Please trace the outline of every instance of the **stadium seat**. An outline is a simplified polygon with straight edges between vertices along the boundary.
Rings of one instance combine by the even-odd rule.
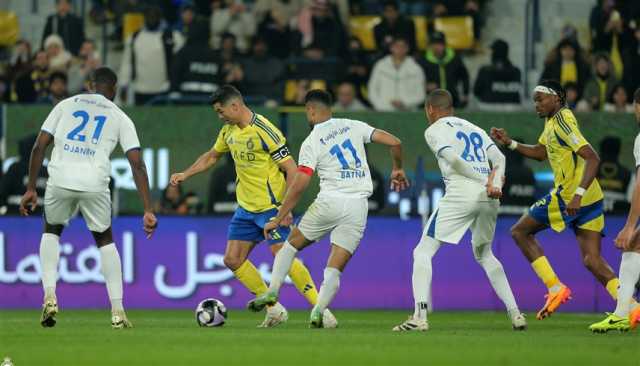
[[[143,27],[144,23],[144,15],[141,13],[127,13],[123,15],[123,41],[125,41],[132,35]]]
[[[289,79],[285,82],[284,101],[287,104],[295,104],[298,93],[298,89],[301,87],[300,82],[308,83],[310,84],[304,89],[308,90],[317,89],[327,90],[327,85],[326,81],[318,79],[310,80],[305,80]]]
[[[426,16],[412,16],[415,28],[416,36],[416,45],[418,50],[425,50],[427,46],[427,27],[428,23]]]
[[[441,31],[445,34],[448,46],[458,50],[465,49],[470,49],[474,47],[473,19],[469,16],[454,16],[450,17],[444,17],[433,19],[435,30]]]
[[[373,30],[376,25],[380,23],[381,19],[379,16],[352,16],[349,21],[350,25],[350,34],[358,38],[362,43],[364,51],[365,50],[371,51],[376,49],[376,44]]]
[[[0,46],[13,46],[17,42],[19,35],[19,24],[17,15],[14,12],[2,10],[0,13]]]

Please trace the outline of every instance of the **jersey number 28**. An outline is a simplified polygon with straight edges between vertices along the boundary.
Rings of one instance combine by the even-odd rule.
[[[465,161],[472,162],[476,161],[479,162],[485,162],[486,156],[483,147],[483,140],[479,133],[473,132],[468,135],[461,131],[457,131],[456,137],[460,140],[463,140],[465,144],[464,150],[461,156]],[[471,147],[473,147],[473,154],[471,154]]]

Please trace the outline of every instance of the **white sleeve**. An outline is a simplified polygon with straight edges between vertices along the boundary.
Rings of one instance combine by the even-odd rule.
[[[63,110],[62,105],[65,103],[58,103],[51,111],[42,125],[41,130],[45,131],[54,136],[62,115]]]
[[[486,177],[480,173],[473,169],[473,167],[465,161],[457,154],[453,150],[447,146],[439,151],[439,158],[443,159],[449,164],[451,168],[459,174],[473,180],[482,181],[486,181]]]
[[[636,169],[639,165],[640,167],[640,136],[639,134],[636,138],[634,145],[634,151],[635,162]]]
[[[426,129],[424,136],[426,141],[428,145],[436,156],[439,157],[441,152],[448,147],[452,146],[440,136],[438,136],[439,132],[436,126],[432,126]]]
[[[298,162],[298,166],[303,166],[316,170],[317,162],[317,156],[309,139],[307,139],[302,143],[301,147]]]
[[[492,166],[496,171],[492,184],[495,187],[502,187],[504,182],[503,177],[505,176],[506,166],[506,159],[505,157],[495,144],[491,143],[487,150],[487,156]]]
[[[121,112],[120,116],[121,122],[120,120],[119,141],[122,149],[125,154],[130,150],[140,148],[140,144],[135,127],[131,119],[122,112]]]
[[[380,73],[380,67],[378,62],[373,68],[368,83],[367,87],[369,100],[374,107],[375,110],[385,110],[385,104],[382,98],[379,85],[381,81],[379,73]]]
[[[353,126],[358,136],[361,136],[364,143],[371,143],[371,139],[372,135],[375,130],[375,128],[364,122],[360,121],[353,121]]]

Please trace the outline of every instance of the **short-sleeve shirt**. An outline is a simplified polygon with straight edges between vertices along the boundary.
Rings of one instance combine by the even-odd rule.
[[[548,159],[554,175],[554,193],[561,188],[560,195],[566,203],[570,202],[582,179],[585,167],[585,161],[576,152],[581,148],[589,144],[580,131],[577,120],[571,110],[567,108],[563,108],[552,117],[546,120],[544,130],[537,141],[545,146]],[[581,201],[582,207],[603,199],[603,194],[597,179],[594,179],[583,196]]]
[[[107,190],[111,172],[110,156],[118,142],[125,153],[131,150],[140,148],[140,144],[133,121],[115,104],[100,94],[81,94],[66,99],[57,104],[50,113],[43,124],[41,130],[52,135],[55,139],[50,162],[48,166],[49,179],[48,184],[66,189],[87,192],[101,192]]]
[[[315,125],[312,131],[303,142],[300,150],[299,165],[316,171],[320,179],[320,192],[318,197],[369,197],[372,193],[373,187],[364,144],[371,142],[371,137],[375,129],[371,126],[363,122],[349,119],[333,118]]]
[[[280,130],[264,117],[254,113],[251,124],[245,128],[241,128],[236,125],[224,125],[219,134],[212,149],[220,153],[229,152],[233,159],[237,176],[236,196],[239,206],[250,212],[262,212],[278,207],[283,199],[286,188],[286,179],[278,164],[292,159],[286,144],[286,140]]]

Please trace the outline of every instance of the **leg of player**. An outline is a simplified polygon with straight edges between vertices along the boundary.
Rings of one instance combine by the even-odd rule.
[[[527,326],[526,320],[518,307],[502,265],[498,259],[494,255],[492,251],[491,243],[473,244],[474,257],[484,270],[495,292],[505,305],[514,330],[525,330]]]
[[[423,235],[422,239],[413,252],[413,261],[412,284],[415,307],[413,316],[410,316],[406,321],[392,329],[394,331],[425,331],[429,329],[427,318],[429,293],[431,293],[432,275],[432,259],[440,248],[441,242],[427,235]]]
[[[534,235],[538,232],[547,228],[547,226],[539,222],[526,213],[511,229],[511,235],[522,252],[531,264],[535,272],[547,287],[548,291],[545,304],[541,310],[537,313],[537,319],[540,320],[549,316],[562,304],[570,300],[571,290],[561,282],[555,273],[546,257],[540,245],[537,241]]]
[[[332,243],[331,250],[327,264],[327,266],[324,271],[324,278],[320,290],[317,303],[312,309],[310,317],[310,328],[323,328],[323,314],[335,296],[340,286],[340,276],[353,254],[337,244]]]
[[[265,307],[276,303],[278,298],[279,291],[283,283],[286,276],[290,271],[293,262],[298,251],[311,244],[311,241],[307,240],[297,227],[294,227],[289,236],[275,256],[270,286],[266,292],[257,296],[246,305],[248,309],[255,312],[261,311]]]
[[[111,317],[112,329],[132,328],[133,326],[127,317],[123,307],[123,291],[122,268],[120,256],[113,240],[111,226],[103,232],[97,232],[91,231],[100,252],[101,264],[101,272],[105,279],[108,295],[111,303],[112,319]]]
[[[224,263],[229,269],[233,271],[235,277],[254,295],[264,295],[267,291],[267,287],[261,275],[255,266],[247,257],[255,246],[254,242],[239,240],[228,240],[224,258]],[[268,306],[264,321],[257,327],[274,327],[288,320],[288,312],[281,304],[276,301]]]
[[[577,228],[575,231],[577,240],[580,248],[583,264],[606,289],[612,298],[616,301],[619,281],[612,269],[606,261],[601,255],[601,233],[585,229]]]
[[[55,317],[58,312],[58,307],[57,303],[56,290],[57,272],[60,253],[59,241],[64,227],[63,225],[52,225],[45,222],[45,228],[41,239],[39,252],[42,274],[42,282],[44,290],[44,295],[43,308],[40,321],[43,327],[53,327],[56,323]]]

